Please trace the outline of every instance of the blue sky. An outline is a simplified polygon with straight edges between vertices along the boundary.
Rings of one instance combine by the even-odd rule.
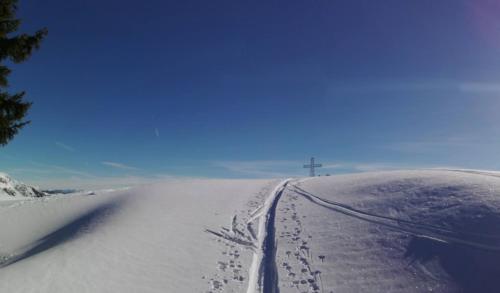
[[[449,167],[500,169],[500,7],[497,1],[424,0],[414,1],[304,1],[170,1],[92,0],[84,1],[20,0],[19,15],[23,20],[23,30],[30,32],[44,26],[48,27],[49,35],[38,52],[26,63],[13,67],[11,90],[26,90],[28,99],[34,102],[29,118],[33,121],[9,145],[0,150],[0,169],[18,178],[44,187],[99,186],[146,182],[168,177],[205,177],[250,178],[308,174],[301,166],[312,154],[326,166],[320,173],[339,173],[398,168]]]

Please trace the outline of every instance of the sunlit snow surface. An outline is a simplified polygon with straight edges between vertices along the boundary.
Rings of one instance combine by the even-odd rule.
[[[271,180],[180,180],[118,192],[98,193],[91,195],[67,195],[27,201],[0,207],[0,253],[4,259],[0,272],[0,292],[205,292],[214,287],[212,283],[222,275],[218,262],[232,260],[239,265],[238,279],[224,285],[235,292],[246,291],[248,270],[251,260],[251,253],[242,253],[236,259],[233,252],[239,249],[233,245],[226,246],[204,231],[207,228],[230,224],[232,217],[242,211],[248,213],[248,205],[264,191],[263,199],[267,194],[266,188],[273,188],[275,183]],[[231,278],[236,274],[231,271]]]
[[[271,281],[283,292],[499,292],[500,284],[500,186],[500,174],[465,170],[441,171],[402,171],[284,180],[169,180],[163,183],[112,192],[83,193],[13,201],[0,202],[0,292],[260,292],[266,276],[261,276],[260,263],[275,263],[277,270]],[[270,240],[274,240],[275,254],[266,250]],[[269,229],[269,218],[274,220],[273,234],[261,229]]]
[[[278,257],[281,292],[391,292],[500,292],[500,201],[500,179],[497,174],[442,171],[417,171],[413,172],[389,172],[314,178],[299,183],[283,196],[278,207],[277,229],[278,237]]]

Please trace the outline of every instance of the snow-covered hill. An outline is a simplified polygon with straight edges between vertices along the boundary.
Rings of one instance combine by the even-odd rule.
[[[281,292],[312,292],[316,289],[323,292],[500,292],[500,213],[500,179],[496,173],[480,173],[463,171],[423,171],[371,173],[310,179],[293,185],[279,202],[277,224],[278,245],[277,260],[279,271]]]
[[[40,191],[33,187],[17,181],[13,179],[5,173],[0,173],[0,200],[5,199],[18,199],[24,197],[42,197],[47,195],[45,192]]]
[[[0,292],[319,292],[499,292],[500,286],[500,179],[496,173],[440,170],[436,171],[401,171],[283,180],[170,180],[162,183],[114,192],[54,196],[11,204],[0,205],[0,279]]]

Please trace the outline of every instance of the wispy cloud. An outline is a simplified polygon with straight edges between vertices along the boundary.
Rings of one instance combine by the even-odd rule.
[[[213,162],[213,166],[221,167],[238,174],[254,177],[267,178],[302,176],[307,176],[307,170],[303,169],[304,162],[296,161],[274,161],[221,161]],[[317,171],[318,174],[341,174],[363,172],[411,169],[430,168],[435,166],[420,166],[408,164],[401,164],[386,162],[325,162]]]
[[[160,133],[158,128],[155,128],[154,131],[156,137],[160,137]]]
[[[27,183],[43,188],[49,188],[53,189],[66,188],[74,189],[93,190],[115,188],[131,187],[141,185],[159,183],[168,180],[183,180],[180,178],[164,174],[155,174],[157,175],[145,176],[102,176],[90,178],[87,177],[73,176],[66,178],[54,178],[50,179],[42,178],[35,178],[26,182]]]
[[[70,152],[74,152],[75,150],[74,148],[68,145],[61,142],[56,141],[55,144],[59,147],[65,150]]]
[[[388,144],[382,147],[385,149],[406,153],[426,153],[439,152],[445,150],[470,147],[478,145],[477,143],[469,140],[463,139],[446,138],[442,140],[428,141],[413,141],[399,142]]]
[[[463,91],[463,92],[484,93],[500,93],[500,82],[496,83],[488,82],[464,82],[459,85],[459,90]]]
[[[335,83],[330,86],[330,91],[333,92],[339,91],[354,92],[372,92],[380,91],[384,92],[399,91],[448,91],[474,93],[481,93],[485,94],[490,93],[500,93],[500,82],[484,81],[468,81],[446,80],[428,80],[404,81],[393,80],[389,81],[383,80],[346,84]]]
[[[128,187],[145,184],[151,184],[170,179],[181,179],[181,178],[167,174],[126,175],[120,176],[99,175],[99,172],[92,173],[77,169],[54,165],[33,161],[28,161],[25,166],[10,168],[2,170],[17,179],[29,184],[43,188],[61,188],[92,189],[103,189],[123,187]],[[103,164],[111,167],[138,170],[140,169],[114,162],[105,162],[109,164]]]
[[[257,177],[273,178],[277,177],[298,176],[302,173],[296,170],[302,168],[302,163],[297,161],[275,160],[257,160],[255,161],[216,161],[212,162],[212,166],[223,168],[237,174],[254,176]]]
[[[119,169],[128,170],[139,170],[139,168],[134,167],[126,165],[126,164],[115,162],[108,161],[104,161],[100,163],[102,164],[111,167]]]
[[[70,168],[54,165],[35,163],[31,163],[31,166],[13,168],[5,170],[10,174],[15,175],[17,174],[22,175],[41,175],[54,176],[63,175],[70,176],[68,175],[79,176],[89,178],[95,178],[95,176],[87,172]]]
[[[359,163],[355,164],[352,164],[351,168],[355,171],[358,172],[369,172],[380,171],[395,170],[412,169],[416,169],[419,167],[408,165],[397,164],[389,163]]]
[[[154,183],[169,179],[178,178],[167,174],[134,175],[114,176],[99,175],[96,173],[91,173],[71,168],[61,166],[45,164],[37,162],[32,162],[24,167],[1,170],[26,183],[37,186],[41,188],[61,188],[92,189],[102,189],[122,187],[129,187],[137,185]],[[132,167],[117,163],[120,168],[134,168]],[[116,167],[117,165],[111,166]]]
[[[336,169],[345,168],[346,166],[345,164],[339,163],[329,163],[325,164],[322,164],[322,169]]]
[[[69,174],[81,176],[86,177],[95,177],[95,175],[90,174],[90,173],[79,170],[74,169],[60,166],[53,165],[52,168],[59,171],[59,172]]]
[[[415,169],[419,167],[412,165],[404,164],[400,164],[385,162],[342,162],[340,163],[331,163],[323,164],[323,167],[321,169],[327,170],[331,170],[342,173],[362,172],[383,171],[387,170],[410,169]]]
[[[381,92],[404,91],[418,91],[441,90],[445,90],[456,89],[459,84],[447,81],[403,81],[393,80],[389,81],[385,80],[375,80],[377,81],[372,81],[353,83],[335,83],[330,86],[329,91],[334,92],[340,91],[345,92],[363,93],[368,92]]]

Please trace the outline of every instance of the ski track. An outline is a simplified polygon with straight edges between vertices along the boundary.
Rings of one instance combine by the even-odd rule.
[[[302,196],[308,200],[318,205],[337,212],[365,221],[391,228],[417,237],[430,239],[435,241],[458,244],[472,247],[477,249],[481,249],[491,251],[500,251],[500,247],[490,245],[466,240],[458,237],[458,235],[470,235],[479,236],[474,233],[470,233],[459,231],[452,231],[444,228],[403,220],[388,217],[374,214],[358,210],[347,205],[327,200],[308,192],[292,184],[294,188],[294,192]],[[497,238],[494,236],[482,235],[485,238]],[[397,224],[390,224],[391,221]]]
[[[275,260],[275,256],[276,250],[274,234],[275,231],[274,222],[276,211],[276,207],[281,196],[291,179],[286,179],[277,185],[273,191],[269,195],[261,209],[260,213],[257,238],[257,248],[254,252],[250,269],[249,270],[249,279],[247,293],[279,293],[277,270]]]
[[[389,221],[396,222],[399,224],[407,225],[428,230],[428,231],[439,232],[452,235],[455,237],[464,236],[480,237],[486,239],[500,239],[500,235],[485,235],[480,233],[476,233],[468,231],[458,231],[449,229],[445,227],[438,226],[415,222],[407,220],[375,214],[360,210],[348,205],[338,202],[325,199],[317,196],[295,185],[293,185],[295,192],[303,196],[307,195],[315,198],[330,205],[336,206],[342,208],[347,209],[356,213],[371,217],[378,218]]]

